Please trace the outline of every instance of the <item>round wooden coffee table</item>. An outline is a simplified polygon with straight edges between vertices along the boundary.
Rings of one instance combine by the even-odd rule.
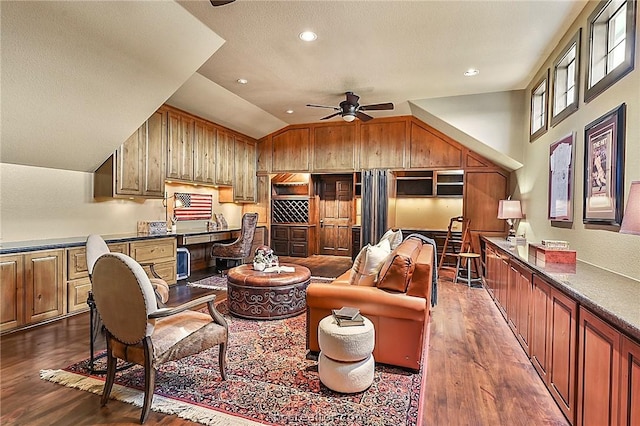
[[[295,272],[262,272],[254,270],[251,264],[247,264],[232,268],[228,272],[227,278],[228,284],[228,307],[230,313],[239,317],[253,319],[280,319],[295,316],[306,310],[306,289],[310,282],[311,274],[308,268],[292,264],[281,264],[281,266],[293,267]]]

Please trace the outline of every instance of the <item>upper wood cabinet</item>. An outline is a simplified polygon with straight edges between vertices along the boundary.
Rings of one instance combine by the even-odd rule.
[[[257,146],[257,173],[267,173],[271,171],[272,162],[271,158],[272,150],[272,138],[270,134],[258,141]]]
[[[440,134],[434,130],[430,130],[417,124],[412,121],[410,129],[409,168],[462,168],[462,148],[456,144],[446,140],[445,136]]]
[[[235,154],[235,136],[231,133],[217,128],[216,137],[217,141],[216,146],[216,164],[215,183],[219,185],[233,185]]]
[[[323,126],[317,126],[313,129],[314,134],[313,171],[352,171],[357,169],[356,158],[356,126],[352,125],[325,125]]]
[[[166,113],[159,109],[116,150],[95,172],[94,189],[94,197],[100,197],[137,196],[159,198],[164,197],[164,189],[166,154]]]
[[[193,181],[193,137],[195,121],[192,117],[172,111],[168,111],[168,148],[166,178],[190,181]]]
[[[505,231],[505,221],[497,218],[499,200],[506,198],[508,178],[501,173],[492,171],[480,172],[471,171],[465,173],[464,196],[464,217],[470,219],[470,227],[472,231],[501,232]]]
[[[205,184],[215,184],[216,154],[216,129],[212,124],[202,121],[196,120],[194,124],[193,153],[193,181]]]
[[[404,153],[405,143],[407,139],[407,120],[403,119],[399,121],[381,121],[375,120],[371,122],[360,125],[360,166],[365,169],[384,168],[404,168]]]
[[[256,202],[256,146],[255,142],[250,141],[240,138],[236,138],[235,143],[235,166],[234,173],[233,196],[235,202]]]
[[[295,171],[308,172],[310,168],[310,128],[291,128],[272,137],[272,172],[286,172]]]

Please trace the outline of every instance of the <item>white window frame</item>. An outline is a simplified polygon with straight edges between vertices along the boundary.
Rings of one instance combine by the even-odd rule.
[[[590,15],[588,21],[589,28],[587,69],[585,83],[585,102],[589,102],[634,69],[635,55],[636,15],[636,0],[603,0]],[[615,32],[616,24],[624,24],[624,32]]]
[[[553,81],[553,92],[551,104],[552,108],[551,121],[551,125],[555,126],[578,109],[579,99],[579,76],[580,54],[581,29],[579,29],[558,56],[554,62]]]
[[[549,70],[547,69],[545,73],[534,84],[530,94],[530,142],[532,142],[546,132],[548,128],[548,104],[549,82]]]

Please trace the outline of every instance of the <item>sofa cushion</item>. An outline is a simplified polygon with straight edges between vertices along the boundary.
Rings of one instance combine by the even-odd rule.
[[[375,286],[380,269],[385,260],[388,256],[390,252],[390,247],[389,242],[385,240],[374,246],[366,245],[357,256],[351,269],[349,283],[353,285]]]
[[[395,231],[393,229],[389,229],[383,235],[380,239],[379,243],[386,240],[389,241],[390,246],[391,250],[395,250],[402,242],[403,237],[402,233],[399,229]]]
[[[377,288],[405,293],[410,282],[415,268],[416,262],[422,246],[422,242],[417,239],[407,239],[400,244],[388,257],[382,266],[379,273],[377,284]]]

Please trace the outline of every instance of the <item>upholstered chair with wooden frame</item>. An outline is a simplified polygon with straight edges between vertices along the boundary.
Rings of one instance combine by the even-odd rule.
[[[115,378],[117,359],[144,366],[145,392],[140,422],[144,423],[148,416],[152,401],[155,384],[156,369],[163,363],[180,359],[218,346],[219,366],[222,380],[226,380],[226,355],[228,336],[228,326],[221,314],[217,312],[214,306],[215,295],[204,296],[175,307],[158,308],[152,285],[142,266],[129,256],[119,253],[103,254],[96,262],[93,271],[93,290],[96,306],[106,329],[107,343],[107,374],[101,402],[102,407],[107,403]],[[209,314],[189,310],[205,304],[208,308]]]
[[[211,257],[216,259],[216,264],[218,268],[219,272],[223,272],[224,268],[219,263],[220,260],[233,260],[237,264],[241,263],[243,259],[250,256],[256,227],[258,219],[258,213],[245,213],[242,219],[241,234],[236,240],[230,243],[213,243],[211,250]]]
[[[95,263],[100,256],[110,252],[108,245],[100,235],[92,234],[87,237],[85,246],[87,269],[90,280],[92,281],[92,275]],[[105,373],[105,370],[97,370],[94,368],[95,358],[94,352],[95,341],[100,332],[102,325],[100,318],[96,313],[96,309],[92,291],[88,291],[87,303],[90,309],[90,352],[89,369],[92,374],[97,373]],[[169,286],[160,276],[155,270],[152,263],[142,264],[149,267],[151,272],[154,277],[150,279],[153,286],[157,301],[162,305],[167,302],[169,294]]]

